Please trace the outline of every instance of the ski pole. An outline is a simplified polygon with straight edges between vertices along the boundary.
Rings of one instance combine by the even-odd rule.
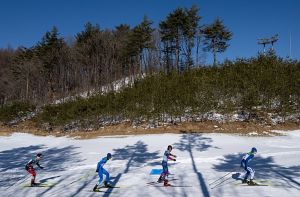
[[[230,180],[231,177],[227,178],[223,180],[222,181],[211,187],[211,189],[217,188],[214,188],[225,185],[226,183],[230,183],[230,182],[226,182],[227,180]],[[226,183],[223,182],[226,182]],[[224,184],[223,183],[224,183]]]
[[[236,171],[237,170],[232,170],[234,171],[231,171],[220,178],[219,178],[213,182],[211,183],[209,183],[209,185],[213,184],[218,181],[232,173]]]
[[[83,179],[87,178],[95,172],[93,171],[91,171],[84,174],[84,175],[77,179],[66,185],[70,185]]]

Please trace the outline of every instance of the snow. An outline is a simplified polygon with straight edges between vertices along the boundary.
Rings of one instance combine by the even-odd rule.
[[[77,99],[77,98],[81,98],[86,99],[92,96],[94,96],[100,93],[102,94],[106,94],[110,92],[110,91],[114,91],[118,92],[124,88],[124,87],[128,87],[133,85],[135,76],[129,76],[131,77],[126,77],[119,80],[113,81],[112,83],[105,85],[101,86],[98,90],[94,89],[87,91],[82,92],[73,96],[68,96],[64,98],[59,99],[54,101],[52,104],[59,104],[64,103],[69,101],[73,101]],[[143,78],[147,75],[137,75],[137,77]]]
[[[230,197],[235,196],[300,196],[300,130],[287,132],[277,131],[285,135],[270,137],[257,137],[222,134],[160,134],[128,136],[107,136],[94,139],[82,140],[64,137],[56,137],[50,136],[44,137],[21,133],[14,133],[12,136],[0,136],[0,196],[86,196],[128,196],[132,197],[149,196],[195,196],[199,197],[204,196]],[[169,170],[178,180],[171,181],[170,183],[180,187],[161,187],[147,186],[147,182],[156,181],[159,175],[150,175],[151,169],[159,169],[163,153],[169,143],[173,145],[173,154],[177,154],[177,162],[169,162]],[[250,164],[256,172],[255,177],[260,180],[265,180],[270,186],[252,187],[239,185],[238,174],[244,172],[239,168],[241,156],[254,146],[258,149],[258,153]],[[95,169],[97,161],[111,151],[114,158],[105,165],[111,176],[111,183],[121,188],[107,189],[106,193],[96,193],[90,192],[98,179]],[[35,188],[23,187],[24,184],[30,182],[24,167],[27,161],[37,152],[44,152],[44,157],[40,164],[45,166],[45,170],[38,170],[37,181],[56,184],[52,187],[45,187]],[[222,184],[212,189],[210,183],[232,171],[228,176],[229,179]]]

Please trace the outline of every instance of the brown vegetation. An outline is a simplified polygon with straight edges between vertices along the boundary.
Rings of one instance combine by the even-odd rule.
[[[127,123],[123,123],[116,125],[104,127],[99,129],[90,131],[64,132],[58,128],[57,128],[50,132],[41,129],[36,127],[34,123],[30,121],[26,121],[14,127],[9,127],[2,125],[0,127],[0,136],[6,136],[14,132],[21,132],[28,133],[36,135],[44,136],[51,135],[59,137],[62,136],[66,136],[78,138],[82,139],[86,139],[95,138],[99,136],[129,135],[150,134],[175,133],[223,133],[243,135],[264,136],[268,136],[279,135],[272,130],[295,130],[300,129],[300,125],[295,123],[287,123],[276,125],[263,125],[251,122],[236,122],[220,123],[212,121],[198,122],[188,122],[175,125],[163,126],[157,128],[147,129],[143,127],[139,127],[133,128],[131,124]]]

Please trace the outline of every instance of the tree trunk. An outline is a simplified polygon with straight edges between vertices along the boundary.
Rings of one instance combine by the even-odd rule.
[[[179,63],[179,46],[180,48],[179,44],[180,45],[179,41],[179,37],[177,35],[176,37],[176,43],[175,54],[176,58],[175,56],[176,60],[176,64],[177,72],[179,73],[180,72]]]
[[[216,66],[216,48],[215,39],[213,39],[213,47],[214,57],[214,61],[213,65]]]

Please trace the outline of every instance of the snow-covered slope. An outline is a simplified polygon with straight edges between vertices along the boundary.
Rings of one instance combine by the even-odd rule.
[[[113,196],[142,197],[153,196],[157,197],[164,196],[206,196],[229,196],[260,196],[300,196],[300,131],[286,132],[286,136],[268,137],[251,137],[221,134],[173,134],[101,137],[96,139],[79,140],[62,137],[40,137],[27,134],[16,133],[8,137],[0,137],[0,196]],[[163,185],[149,186],[147,182],[156,181],[159,175],[150,175],[151,169],[159,169],[163,152],[169,144],[174,145],[173,153],[178,156],[176,162],[169,162],[172,175],[175,180],[169,182],[177,187],[160,187]],[[254,146],[258,149],[258,153],[250,165],[255,169],[257,181],[263,181],[269,186],[244,186],[240,184],[238,172],[243,172],[239,167],[242,154],[249,151]],[[106,164],[106,168],[110,172],[112,184],[121,188],[101,189],[106,192],[96,193],[90,192],[98,179],[95,170],[98,160],[109,152],[113,153],[113,159]],[[36,152],[44,152],[44,157],[41,163],[46,169],[38,171],[37,181],[53,186],[51,187],[23,187],[29,182],[29,178],[23,166]],[[222,180],[228,179],[220,185],[210,183],[232,171],[229,175]]]

